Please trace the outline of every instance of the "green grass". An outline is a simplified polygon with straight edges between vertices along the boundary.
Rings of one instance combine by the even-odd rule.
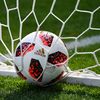
[[[90,18],[90,14],[83,13],[77,12],[76,11],[73,15],[65,25],[64,29],[61,36],[67,37],[69,36],[76,37],[85,30],[88,26]],[[60,1],[62,0],[57,0],[57,1],[53,10],[53,13],[58,16],[58,17],[64,21],[66,20],[73,10],[74,10],[75,6],[77,0],[66,0]],[[40,24],[42,21],[49,12],[50,8],[52,4],[53,0],[41,0],[41,4],[39,0],[36,0],[35,13]],[[50,15],[40,28],[40,30],[44,30],[52,32],[58,35],[60,31],[62,24],[62,23],[55,18],[51,15]],[[17,10],[12,10],[14,11],[10,11],[9,15],[10,17],[9,21],[13,39],[18,38],[19,36],[19,26],[20,22],[19,21],[18,14]],[[23,23],[22,32],[22,37],[23,37],[30,33],[34,31],[36,31],[37,25],[34,17],[32,13],[27,20]],[[32,9],[32,0],[20,0],[19,3],[19,7],[21,18],[22,21]],[[90,2],[90,0],[81,0],[80,4],[78,8],[79,9],[87,10],[92,11],[97,8],[100,3],[100,1],[98,0]],[[11,51],[11,40],[8,29],[4,27],[2,27],[2,36],[4,41],[7,45],[7,46]],[[5,24],[7,23],[6,16],[7,18],[7,13],[5,8],[3,0],[1,0],[0,3],[0,22]],[[99,24],[100,14],[100,10],[98,10],[94,15],[92,27],[100,27]],[[92,36],[96,35],[100,35],[100,31],[94,31],[90,30],[80,37],[80,38]],[[7,1],[8,9],[13,8],[17,5],[16,4],[15,0],[5,0]],[[3,46],[0,48],[0,52],[3,53],[8,51],[3,51],[5,50]],[[14,47],[16,47],[16,42],[15,45]],[[9,39],[6,39],[7,38]]]
[[[0,76],[0,100],[48,100],[72,100],[99,100],[100,98],[100,88],[96,87],[92,87],[81,85],[73,85],[65,83],[59,83],[53,86],[45,88],[37,87],[24,81],[19,78],[7,77]],[[90,14],[75,12],[73,15],[65,25],[64,29],[61,36],[67,37],[69,36],[76,37],[88,27],[90,16]],[[56,4],[54,8],[53,13],[63,20],[64,21],[65,21],[74,9],[77,0],[57,0]],[[69,62],[69,66],[74,70],[81,68],[84,68],[96,64],[93,55],[89,54],[91,55],[75,55]],[[38,19],[39,23],[43,20],[48,13],[50,9],[53,0],[36,0],[35,12]],[[51,15],[50,15],[40,28],[40,30],[43,30],[50,31],[58,35],[61,27],[62,23],[60,22]],[[9,13],[10,19],[10,26],[12,34],[12,36],[15,40],[19,35],[19,21],[17,9]],[[27,20],[23,23],[22,33],[22,37],[23,37],[30,33],[34,31],[36,31],[37,25],[33,15],[32,13]],[[19,7],[21,16],[21,20],[23,20],[27,14],[31,11],[32,5],[32,0],[19,0]],[[78,8],[80,9],[92,11],[97,8],[100,4],[100,0],[91,1],[89,0],[81,0],[80,4]],[[11,39],[9,33],[8,28],[4,27],[2,27],[2,36],[3,40],[9,49],[11,50]],[[0,22],[4,24],[6,24],[7,23],[6,18],[7,14],[5,8],[3,0],[0,0]],[[84,48],[78,48],[79,53],[80,52],[86,52],[93,51],[99,48],[100,48],[100,43],[93,45],[87,46]],[[92,26],[93,27],[95,27],[100,28],[100,8],[94,15]],[[98,35],[100,36],[100,31],[96,31],[90,30],[83,35],[78,39],[81,39],[87,37]],[[16,4],[15,0],[6,0],[7,2],[8,8],[12,8],[16,6]],[[1,42],[0,43],[0,53],[7,54],[7,52]],[[95,53],[99,62],[100,64],[100,51]],[[100,73],[100,66],[97,68],[92,69],[97,73]],[[74,50],[69,50],[69,55],[72,55],[74,52]],[[75,40],[69,39],[64,42],[70,41],[74,41]],[[16,41],[14,47],[16,47],[16,46],[19,41]]]
[[[76,55],[72,57],[69,61],[69,65],[72,70],[76,70],[86,68],[90,66],[92,66],[96,65],[96,62],[93,55],[91,54],[76,54]],[[77,49],[78,52],[92,52],[97,49],[100,48],[100,44],[94,44],[96,45],[91,45],[83,47]],[[98,66],[98,67],[93,69],[95,72],[100,74],[100,66]],[[96,51],[96,55],[99,62],[100,64],[100,51],[98,51],[97,53]],[[69,54],[70,56],[73,55],[74,51],[73,49],[71,50],[69,50]]]
[[[6,77],[0,77],[0,100],[48,100],[46,99],[51,100],[98,100],[100,97],[100,88],[94,87],[89,87],[82,85],[73,85],[61,83],[59,83],[53,86],[44,88],[33,86],[32,84],[28,84],[28,83],[18,78]]]
[[[0,100],[15,100],[19,99],[20,100],[51,100],[82,100],[98,100],[100,97],[100,88],[98,87],[93,87],[81,85],[78,84],[74,85],[66,83],[58,83],[52,86],[44,88],[35,86],[19,78],[7,77],[0,76]],[[69,65],[73,70],[79,69],[80,68],[84,68],[91,65],[94,65],[95,63],[94,59],[92,55],[76,55],[76,57],[74,57],[70,60]],[[100,66],[97,67],[99,68],[95,68],[91,70],[95,71],[95,72],[100,74]],[[97,52],[97,57],[100,63],[100,52]],[[92,50],[91,48],[93,45],[88,47],[88,48]],[[79,49],[85,50],[85,48],[81,48]],[[93,47],[97,47],[97,45],[94,45],[95,46]]]

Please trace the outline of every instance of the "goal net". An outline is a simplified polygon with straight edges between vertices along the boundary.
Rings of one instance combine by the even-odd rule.
[[[11,75],[16,76],[14,67],[13,58],[14,53],[16,46],[22,39],[24,37],[30,33],[35,31],[44,30],[52,32],[59,36],[64,42],[68,51],[69,55],[68,62],[68,71],[67,78],[63,81],[67,82],[65,81],[72,83],[81,83],[89,85],[98,86],[100,86],[100,75],[99,77],[100,71],[100,0],[91,0],[93,1],[87,0],[36,0],[0,0],[0,74],[3,75]]]

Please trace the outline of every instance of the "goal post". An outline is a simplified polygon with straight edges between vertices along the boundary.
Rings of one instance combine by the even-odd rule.
[[[22,1],[18,0],[14,0],[17,2],[11,2],[6,0],[2,0],[1,2],[0,0],[0,6],[2,10],[0,10],[1,14],[0,19],[0,75],[9,76],[7,75],[13,76],[17,76],[14,66],[13,57],[15,49],[17,45],[22,39],[23,37],[32,32],[35,31],[43,30],[50,31],[54,33],[59,36],[59,38],[63,40],[67,49],[69,54],[67,71],[65,74],[66,77],[62,80],[63,82],[76,83],[83,84],[91,86],[99,86],[100,88],[100,18],[100,1],[96,0],[97,1],[92,1],[86,0],[88,1],[82,0],[63,0],[65,1],[58,0],[54,0],[52,1],[48,0],[44,0],[40,1],[42,2],[41,4],[39,0],[31,0],[29,4],[29,0]],[[91,4],[94,3],[93,5]]]

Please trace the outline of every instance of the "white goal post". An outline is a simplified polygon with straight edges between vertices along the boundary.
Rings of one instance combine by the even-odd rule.
[[[40,23],[39,21],[36,14],[34,8],[35,10],[35,5],[37,1],[38,0],[33,0],[32,8],[31,10],[23,20],[21,17],[19,6],[19,0],[16,0],[16,6],[13,8],[9,8],[6,0],[3,0],[6,11],[7,18],[6,19],[7,23],[5,24],[1,22],[0,23],[0,42],[3,46],[5,49],[7,53],[4,53],[0,52],[0,75],[7,76],[17,76],[14,66],[13,60],[13,56],[15,48],[14,45],[16,41],[21,41],[22,37],[22,33],[23,23],[29,18],[31,14],[33,15],[37,25],[36,31],[39,31],[40,29],[40,28],[48,18],[48,17],[52,15],[55,19],[61,23],[61,27],[58,36],[59,34],[59,38],[60,38],[65,41],[65,40],[74,39],[74,41],[69,42],[65,42],[65,44],[67,47],[68,51],[73,50],[74,48],[74,53],[71,55],[69,55],[68,62],[76,55],[86,55],[90,54],[92,55],[95,62],[95,65],[91,65],[87,67],[75,70],[72,70],[69,65],[68,69],[67,67],[68,72],[65,73],[65,76],[63,80],[61,81],[64,82],[75,83],[88,85],[91,86],[99,86],[100,88],[100,75],[93,71],[90,70],[97,67],[100,67],[100,63],[97,56],[96,55],[97,52],[100,51],[100,48],[95,49],[94,51],[84,52],[85,51],[80,52],[79,53],[78,48],[84,47],[89,45],[98,44],[100,45],[100,35],[94,36],[95,37],[90,36],[90,37],[83,39],[85,38],[80,39],[84,34],[90,30],[99,31],[100,31],[100,28],[96,27],[92,27],[94,15],[99,9],[100,11],[100,5],[97,7],[92,11],[79,9],[80,1],[82,0],[77,0],[76,4],[75,5],[74,9],[70,14],[64,21],[56,15],[53,11],[57,2],[57,0],[53,0],[52,4],[48,13],[42,21]],[[77,36],[62,36],[62,35],[65,25],[77,11],[79,13],[89,14],[89,24],[87,25],[88,27]],[[9,15],[11,11],[14,11],[15,9],[18,13],[19,23],[19,37],[13,38],[12,32],[10,26],[10,17]],[[8,28],[8,30],[11,41],[10,46],[11,44],[11,49],[9,49],[7,45],[3,39],[3,36],[2,27],[4,27]],[[94,0],[93,2],[95,2]],[[2,49],[1,47],[0,49]],[[9,65],[8,63],[9,61]]]

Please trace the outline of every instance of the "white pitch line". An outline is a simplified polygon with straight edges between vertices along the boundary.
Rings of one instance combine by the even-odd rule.
[[[5,76],[11,76],[15,77],[18,76],[14,67],[9,65],[3,64],[1,65],[0,66],[0,75]]]
[[[89,45],[94,45],[92,44],[100,43],[100,35],[96,35],[96,36],[87,37],[77,41],[77,45],[78,49],[80,47],[85,47]],[[73,42],[70,42],[66,43],[67,48],[70,49],[74,49],[76,44],[74,40]]]

